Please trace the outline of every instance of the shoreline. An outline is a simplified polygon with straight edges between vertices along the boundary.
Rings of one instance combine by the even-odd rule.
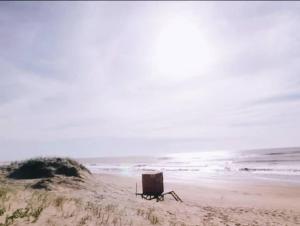
[[[92,172],[92,173],[96,175],[101,174],[132,178],[141,178],[141,175],[144,173],[163,172],[164,176],[164,181],[170,183],[177,183],[189,185],[197,183],[223,183],[221,182],[228,183],[250,183],[254,182],[257,184],[272,184],[276,185],[299,186],[300,188],[300,176],[290,175],[285,175],[255,174],[246,172],[237,174],[230,173],[226,174],[204,173],[191,175],[191,172],[187,172],[178,174],[171,173],[167,171],[145,171],[125,172],[121,170],[119,171],[112,171],[104,170],[94,171],[87,166],[85,167],[89,168]]]

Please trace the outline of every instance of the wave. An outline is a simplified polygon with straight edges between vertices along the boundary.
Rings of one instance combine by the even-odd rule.
[[[150,160],[143,158],[136,158],[129,161],[128,158],[118,159],[118,163],[112,158],[111,162],[106,160],[101,163],[100,159],[97,163],[93,162],[84,164],[93,172],[117,173],[136,174],[140,174],[147,171],[162,171],[167,173],[170,175],[180,175],[182,178],[187,177],[196,178],[217,175],[222,175],[227,176],[240,174],[244,177],[248,175],[260,175],[267,176],[269,175],[283,177],[289,175],[298,177],[295,179],[299,181],[300,171],[300,150],[292,150],[274,152],[274,150],[269,152],[265,151],[239,152],[213,152],[191,153],[178,153],[165,156],[160,156]]]

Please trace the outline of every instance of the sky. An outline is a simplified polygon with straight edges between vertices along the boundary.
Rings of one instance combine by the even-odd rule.
[[[58,155],[76,157],[116,156],[135,155],[152,155],[176,152],[200,152],[204,150],[235,150],[259,148],[300,146],[300,2],[0,2],[0,160],[22,159],[37,156],[51,156]]]

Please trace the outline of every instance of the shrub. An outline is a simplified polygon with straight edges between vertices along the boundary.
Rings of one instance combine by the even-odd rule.
[[[27,179],[46,178],[50,178],[56,175],[62,175],[70,177],[71,176],[77,177],[81,177],[81,171],[84,171],[90,173],[88,169],[74,160],[66,158],[36,158],[32,159],[23,162],[17,163],[13,163],[15,164],[9,168],[14,168],[9,173],[8,177],[16,179]]]

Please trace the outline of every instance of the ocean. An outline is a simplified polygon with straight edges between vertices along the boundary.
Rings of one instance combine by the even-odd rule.
[[[130,176],[137,176],[143,173],[160,171],[164,173],[165,180],[170,181],[178,181],[192,183],[206,179],[215,180],[244,180],[248,178],[262,180],[289,182],[296,183],[300,183],[300,148],[283,148],[281,149],[267,149],[239,151],[208,151],[190,152],[174,153],[165,155],[151,156],[118,157],[100,158],[96,158],[82,159],[81,162],[94,173],[116,174]]]

